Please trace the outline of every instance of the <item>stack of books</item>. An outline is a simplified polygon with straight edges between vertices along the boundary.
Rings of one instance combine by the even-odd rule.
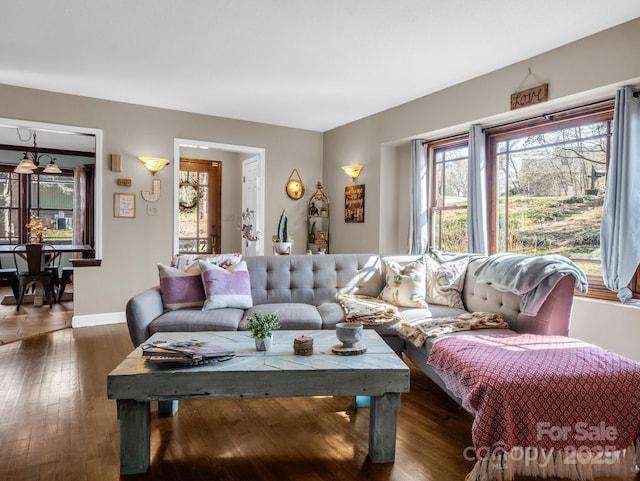
[[[197,365],[206,363],[212,361],[224,361],[233,358],[236,352],[220,345],[205,341],[194,340],[186,341],[164,340],[158,340],[158,341],[143,343],[141,347],[143,355],[149,362],[156,364],[162,364],[167,363],[189,365]]]

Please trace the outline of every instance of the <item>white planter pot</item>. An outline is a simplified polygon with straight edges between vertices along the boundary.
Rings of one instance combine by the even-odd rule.
[[[291,255],[293,242],[273,242],[273,251],[274,255]]]
[[[257,351],[266,351],[270,349],[272,345],[273,341],[273,334],[269,335],[271,336],[268,336],[264,339],[254,338],[255,343]]]

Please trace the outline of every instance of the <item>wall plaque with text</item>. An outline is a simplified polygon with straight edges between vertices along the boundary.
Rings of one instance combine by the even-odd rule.
[[[548,84],[544,84],[517,92],[511,95],[511,110],[517,109],[544,102],[548,100]]]
[[[345,187],[345,223],[364,223],[364,217],[365,185],[354,185]]]

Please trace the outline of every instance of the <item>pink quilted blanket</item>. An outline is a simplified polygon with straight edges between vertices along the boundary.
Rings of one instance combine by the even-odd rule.
[[[519,335],[488,335],[454,336],[438,340],[431,350],[428,361],[452,391],[461,398],[465,407],[475,415],[472,432],[476,464],[467,479],[513,479],[514,474],[590,479],[597,476],[618,476],[628,474],[637,468],[640,433],[640,363],[572,338],[523,334]]]

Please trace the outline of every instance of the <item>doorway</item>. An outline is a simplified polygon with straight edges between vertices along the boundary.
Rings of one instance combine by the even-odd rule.
[[[237,154],[232,162],[238,162],[238,169],[241,170],[239,163],[249,157],[256,158],[256,171],[259,178],[256,184],[255,194],[256,202],[259,207],[255,216],[256,230],[264,233],[264,205],[265,199],[264,182],[259,179],[264,179],[265,173],[265,149],[254,147],[180,138],[174,138],[174,218],[173,222],[174,230],[174,252],[178,252],[180,248],[179,218],[180,170],[180,157],[189,157],[188,153],[194,149],[207,149],[221,151],[225,153]],[[236,181],[230,182],[223,180],[221,188],[222,198],[222,226],[216,245],[221,246],[220,237],[225,236],[225,244],[229,245],[229,240],[237,239],[237,249],[233,252],[238,252],[241,244],[241,233],[236,226],[240,221],[240,215],[242,207],[240,197],[233,205],[225,204],[224,198],[226,194],[234,190],[239,194],[243,188],[239,174]],[[264,235],[255,243],[255,255],[264,254]],[[223,252],[232,252],[224,249],[217,249]]]

